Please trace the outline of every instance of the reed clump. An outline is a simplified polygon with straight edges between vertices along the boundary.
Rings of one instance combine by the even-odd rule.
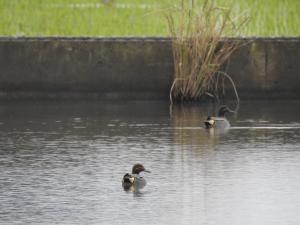
[[[173,38],[172,45],[174,61],[175,71],[173,84],[170,91],[170,98],[171,102],[174,100],[184,101],[191,100],[196,100],[206,95],[214,96],[217,90],[223,82],[219,82],[220,78],[228,77],[234,86],[232,79],[225,73],[219,71],[221,67],[235,50],[242,45],[237,41],[222,41],[222,37],[227,36],[236,36],[243,26],[248,20],[247,16],[241,15],[232,19],[230,8],[224,8],[216,6],[212,1],[205,0],[202,6],[188,5],[183,0],[179,9],[171,13],[167,16],[168,25],[170,33]]]

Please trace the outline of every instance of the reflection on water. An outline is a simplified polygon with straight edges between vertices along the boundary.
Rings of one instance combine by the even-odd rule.
[[[233,128],[224,133],[208,131],[202,128],[203,121],[214,108],[209,105],[197,105],[174,108],[170,117],[168,102],[88,102],[1,102],[0,112],[0,224],[223,224],[297,224],[300,220],[300,121],[300,106],[298,102],[281,102],[271,103],[261,102],[243,103],[238,114],[229,117]],[[147,181],[147,186],[139,191],[124,191],[121,184],[122,176],[131,170],[133,163],[142,162],[152,173],[142,175]]]

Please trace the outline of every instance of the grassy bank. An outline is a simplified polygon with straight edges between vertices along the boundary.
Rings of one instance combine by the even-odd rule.
[[[103,4],[101,0],[0,0],[0,35],[5,36],[110,36],[164,36],[168,35],[167,23],[165,17],[168,11],[180,6],[180,1],[164,0],[115,0],[110,4]],[[233,7],[233,12],[238,15],[246,11],[250,15],[251,19],[248,25],[242,29],[241,34],[244,36],[300,36],[300,1],[290,0],[267,0],[263,1],[257,0],[215,0],[218,4],[226,7],[230,6]]]

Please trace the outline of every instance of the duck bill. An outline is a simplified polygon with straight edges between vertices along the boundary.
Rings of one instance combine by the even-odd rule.
[[[144,172],[150,173],[152,172],[148,170],[144,170]]]

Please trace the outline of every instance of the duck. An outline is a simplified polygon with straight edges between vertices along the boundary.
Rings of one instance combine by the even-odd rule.
[[[150,171],[145,169],[145,168],[142,164],[138,163],[139,164],[135,164],[132,168],[132,174],[128,173],[127,173],[123,176],[122,183],[124,190],[134,190],[141,189],[146,186],[146,181],[140,174],[141,172],[145,172],[150,173]]]
[[[225,114],[229,112],[233,113],[235,111],[230,110],[226,105],[221,105],[219,109],[216,117],[210,116],[208,116],[206,120],[204,122],[205,128],[208,129],[216,128],[219,129],[229,129],[230,127],[230,125],[229,121],[225,118]]]

